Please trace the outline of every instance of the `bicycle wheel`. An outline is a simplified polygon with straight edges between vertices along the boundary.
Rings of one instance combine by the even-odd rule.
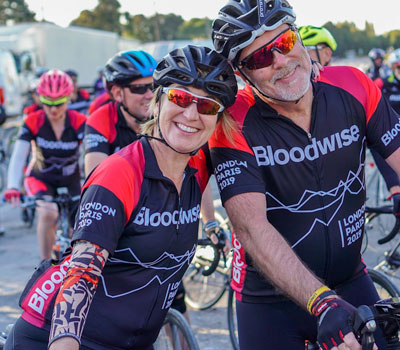
[[[229,288],[228,300],[227,315],[229,334],[232,346],[234,350],[239,350],[238,334],[237,323],[236,312],[236,308],[235,291],[231,288]]]
[[[382,299],[386,299],[392,297],[398,297],[400,296],[400,292],[396,285],[387,278],[382,272],[375,270],[367,268],[367,270],[376,288],[380,298]]]
[[[226,267],[222,257],[217,268],[210,276],[203,276],[202,272],[208,269],[214,257],[214,252],[211,246],[198,246],[195,256],[190,265],[183,278],[186,294],[185,300],[190,307],[196,310],[205,310],[210,308],[216,304],[221,299],[224,294],[229,282],[230,270],[230,264],[231,258],[227,259],[227,263]],[[229,228],[225,219],[219,212],[215,211],[215,217],[221,226],[225,231]],[[203,238],[206,237],[201,224],[199,226],[199,238]]]
[[[190,265],[183,278],[186,294],[185,300],[190,307],[196,310],[205,310],[215,305],[223,296],[229,282],[229,271],[224,272],[223,267],[218,267],[216,271],[209,276],[203,276],[202,272],[210,266],[210,260],[204,258],[205,250],[206,247],[199,247],[194,260]]]
[[[179,312],[173,309],[169,309],[168,313],[165,319],[164,324],[154,345],[154,350],[198,350],[200,349],[194,334],[187,321],[183,315]]]

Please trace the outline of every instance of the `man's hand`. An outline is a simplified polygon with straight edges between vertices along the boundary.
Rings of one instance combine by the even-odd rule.
[[[362,348],[356,339],[352,331],[351,317],[356,310],[354,306],[339,298],[335,297],[330,297],[332,298],[323,299],[313,311],[314,315],[318,316],[318,341],[322,349],[343,350],[361,350]]]
[[[20,200],[21,194],[19,190],[13,188],[7,189],[4,193],[4,200],[12,204],[14,207],[20,204]]]

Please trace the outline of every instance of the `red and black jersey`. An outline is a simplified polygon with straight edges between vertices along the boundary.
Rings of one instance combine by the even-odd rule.
[[[180,194],[172,181],[164,176],[159,168],[154,154],[146,138],[141,138],[117,153],[104,160],[87,179],[83,187],[81,200],[74,230],[73,241],[84,240],[94,243],[106,249],[111,254],[104,267],[99,284],[89,310],[81,340],[82,344],[93,349],[147,349],[155,341],[166,314],[174,298],[183,275],[194,255],[197,241],[201,196],[208,182],[209,174],[208,148],[203,148],[196,156],[192,157],[186,168]],[[38,306],[38,297],[34,295],[36,285],[30,288],[33,292],[24,298],[24,319],[39,327],[49,329],[54,298],[44,301]],[[37,281],[39,288],[46,281],[42,278]]]
[[[47,116],[43,110],[29,114],[25,119],[18,138],[32,143],[33,147],[34,156],[26,172],[26,176],[33,176],[48,183],[60,186],[66,185],[79,178],[79,168],[78,164],[79,150],[79,146],[82,141],[84,133],[84,127],[86,120],[86,116],[75,111],[67,110],[67,114],[65,120],[65,127],[60,139],[57,139]]]
[[[104,92],[93,100],[89,107],[88,112],[90,116],[96,110],[105,104],[109,103],[111,100],[110,95],[107,93],[109,92]]]
[[[129,127],[122,113],[119,103],[114,102],[110,102],[97,110],[89,116],[85,129],[85,153],[98,152],[104,153],[108,155],[112,154],[136,140],[137,140],[137,133]]]
[[[386,158],[400,146],[400,123],[398,117],[374,83],[359,70],[349,67],[328,67],[322,72],[320,81],[312,84],[314,96],[312,106],[310,132],[305,131],[290,119],[278,113],[262,100],[248,87],[239,92],[236,103],[228,110],[239,125],[239,131],[234,135],[235,145],[230,144],[218,129],[209,142],[214,172],[223,202],[240,193],[257,192],[266,194],[267,218],[289,243],[298,255],[314,273],[332,288],[352,278],[363,270],[360,253],[364,226],[365,196],[364,165],[366,144]],[[281,298],[273,288],[257,271],[238,240],[234,239],[235,252],[232,285],[243,301],[267,302]]]

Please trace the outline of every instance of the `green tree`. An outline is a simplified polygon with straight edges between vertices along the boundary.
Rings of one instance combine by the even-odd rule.
[[[93,11],[87,10],[82,11],[77,19],[74,20],[69,24],[74,25],[99,29],[115,32],[121,34],[122,30],[120,19],[121,14],[120,14],[119,10],[121,6],[118,0],[99,0],[99,3]]]
[[[181,39],[207,39],[211,38],[211,34],[212,20],[205,18],[193,18],[188,21],[186,21],[179,27],[178,36]]]
[[[388,46],[390,46],[395,49],[396,49],[400,48],[400,30],[392,30],[384,35],[384,36],[388,43]]]
[[[130,16],[129,13],[125,13],[125,18],[126,24],[123,28],[123,35],[129,37],[134,38],[143,42],[152,41],[154,37],[154,33],[152,32],[153,28],[151,24],[150,20],[143,15]]]
[[[11,23],[35,22],[35,13],[31,11],[25,1],[26,0],[0,0],[0,24],[4,24],[3,25]]]
[[[142,15],[129,16],[128,14],[125,14],[125,20],[127,23],[124,27],[124,35],[140,40],[144,42],[164,40],[173,40],[178,39],[178,32],[179,28],[184,22],[183,18],[174,14],[156,14],[148,18]]]

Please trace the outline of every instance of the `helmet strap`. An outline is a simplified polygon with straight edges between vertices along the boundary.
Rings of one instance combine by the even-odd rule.
[[[316,54],[318,59],[318,61],[322,66],[322,64],[319,51],[318,48],[318,47],[319,46],[315,45]]]
[[[135,119],[135,123],[138,124],[143,124],[149,120],[149,118],[141,119],[140,119],[129,111],[127,107],[121,102],[120,103],[120,104],[124,111],[129,115]]]

